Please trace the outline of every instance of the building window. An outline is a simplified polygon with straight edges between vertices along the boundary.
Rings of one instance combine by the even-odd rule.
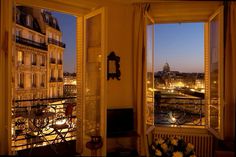
[[[18,76],[18,87],[20,88],[24,88],[24,73],[19,73]]]
[[[17,10],[16,17],[16,22],[19,23],[20,23],[20,12],[21,11]]]
[[[32,18],[29,14],[26,19],[26,22],[27,26],[32,27]]]
[[[147,100],[151,104],[153,100],[154,106],[154,111],[148,110],[154,114],[154,124],[159,125],[180,125],[205,127],[205,106],[204,99],[205,93],[204,75],[205,77],[204,68],[204,23],[185,23],[179,24],[174,23],[170,24],[155,24],[153,29],[151,25],[147,27],[147,80]],[[153,38],[158,42],[151,42]],[[151,36],[154,30],[154,38]],[[152,43],[154,43],[154,51],[153,51]],[[150,64],[153,58],[154,63]],[[154,94],[154,99],[152,99],[152,94]],[[154,73],[150,72],[154,70]]]
[[[45,57],[45,56],[41,56],[41,66],[45,66],[45,60],[46,62]]]
[[[54,17],[53,19],[53,26],[56,27],[57,23],[56,19]]]
[[[24,52],[22,51],[18,51],[18,55],[17,62],[18,60],[18,65],[24,64]]]
[[[45,74],[42,74],[41,77],[41,87],[45,87]]]
[[[52,36],[52,32],[49,32],[48,34],[48,38],[52,39],[53,37]]]
[[[33,73],[32,76],[32,80],[31,85],[32,83],[32,88],[35,88],[36,86],[36,81],[37,77],[35,73]]]
[[[36,61],[36,54],[32,54],[31,57],[31,61],[32,65],[36,65],[37,64]]]
[[[56,40],[59,41],[60,40],[58,35],[56,35]]]
[[[45,19],[46,23],[49,23],[49,15],[47,14],[45,14]]]

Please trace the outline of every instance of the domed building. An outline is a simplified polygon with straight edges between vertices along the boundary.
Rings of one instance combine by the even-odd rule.
[[[168,63],[166,62],[163,67],[163,72],[166,73],[170,72],[170,67]]]

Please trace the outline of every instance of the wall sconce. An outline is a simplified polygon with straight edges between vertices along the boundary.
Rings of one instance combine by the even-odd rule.
[[[115,52],[112,51],[108,56],[107,59],[107,80],[111,79],[110,78],[114,79],[115,78],[118,80],[120,80],[120,74],[121,76],[120,67],[120,57],[118,56],[116,56]]]

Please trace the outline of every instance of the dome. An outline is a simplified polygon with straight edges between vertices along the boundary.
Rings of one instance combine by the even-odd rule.
[[[170,72],[170,67],[168,63],[166,62],[163,67],[163,72]]]

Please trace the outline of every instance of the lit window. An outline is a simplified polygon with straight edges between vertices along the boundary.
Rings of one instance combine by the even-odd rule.
[[[59,37],[60,36],[56,35],[56,40],[59,41]]]
[[[50,31],[48,34],[48,38],[52,38],[52,33]]]
[[[23,51],[18,51],[18,57],[17,62],[18,60],[18,65],[23,64],[24,64],[24,55]]]

